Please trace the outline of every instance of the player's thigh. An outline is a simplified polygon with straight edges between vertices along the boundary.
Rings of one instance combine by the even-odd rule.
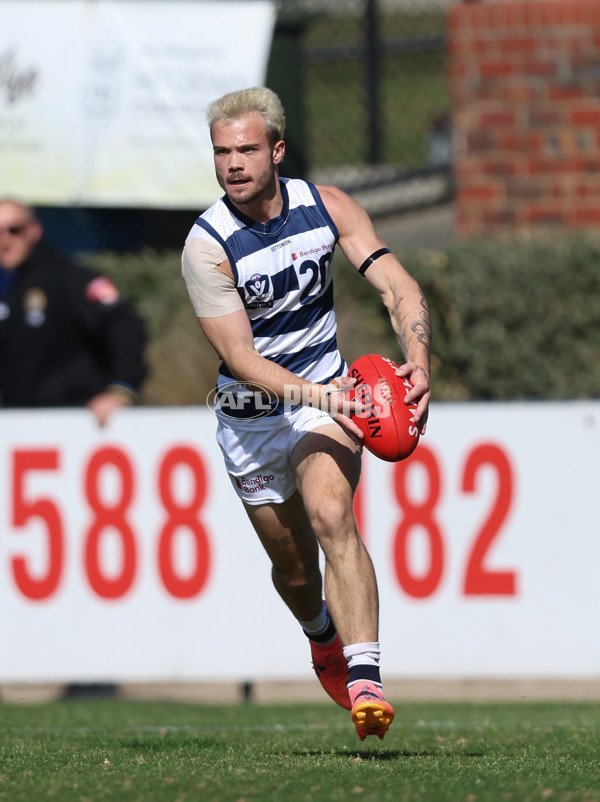
[[[319,555],[317,541],[299,493],[295,492],[291,497],[280,503],[270,503],[259,505],[244,504],[248,516],[262,544],[275,567],[286,572],[293,568],[308,568],[318,564]]]
[[[290,458],[290,465],[296,477],[296,482],[304,501],[305,506],[310,512],[311,508],[329,500],[351,505],[353,496],[360,478],[361,462],[361,446],[334,422],[317,428],[304,435],[294,448]]]

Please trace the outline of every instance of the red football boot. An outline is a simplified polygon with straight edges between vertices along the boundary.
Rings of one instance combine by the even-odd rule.
[[[377,685],[368,681],[358,681],[351,686],[350,695],[352,701],[351,714],[359,738],[362,742],[370,735],[376,735],[382,740],[394,718],[394,712],[392,706],[384,699],[381,691]]]
[[[348,677],[348,665],[343,653],[343,647],[338,635],[336,634],[334,639],[326,644],[321,644],[309,639],[311,650],[313,668],[324,690],[336,703],[348,710],[352,709],[347,687]]]

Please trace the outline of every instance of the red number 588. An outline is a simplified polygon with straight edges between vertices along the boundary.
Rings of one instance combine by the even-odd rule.
[[[137,537],[129,517],[135,494],[135,470],[127,453],[120,448],[111,446],[101,448],[92,454],[83,473],[85,498],[92,515],[83,537],[83,569],[90,587],[100,598],[111,599],[120,598],[130,592],[136,579],[142,538]],[[210,547],[208,533],[201,519],[201,512],[207,497],[207,473],[202,456],[190,447],[181,445],[171,448],[162,458],[158,470],[157,490],[166,514],[158,534],[157,561],[158,573],[167,594],[180,599],[195,597],[201,593],[207,581],[210,567]],[[46,542],[43,571],[34,572],[28,559],[25,555],[12,556],[11,563],[15,584],[26,598],[33,600],[47,599],[58,590],[64,573],[66,541],[65,530],[59,504],[47,496],[33,497],[28,491],[28,483],[34,473],[60,470],[58,449],[41,450],[16,450],[13,455],[12,526],[23,531],[35,518],[42,524]],[[192,538],[194,556],[183,577],[175,564],[174,547],[175,534],[184,530]],[[119,566],[110,574],[102,564],[101,553],[102,542],[107,532],[116,533],[120,549]],[[173,476],[175,468],[183,467],[191,478],[191,497],[183,503],[175,499]],[[117,486],[116,499],[108,500],[101,493],[102,477],[111,471]],[[151,532],[143,532],[143,542],[151,542]]]

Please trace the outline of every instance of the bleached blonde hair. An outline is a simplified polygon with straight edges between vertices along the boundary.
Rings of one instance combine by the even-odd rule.
[[[206,118],[210,128],[217,121],[231,122],[248,113],[257,112],[263,117],[266,126],[269,143],[273,145],[284,137],[285,125],[285,113],[281,102],[276,93],[265,87],[253,87],[228,93],[210,103],[207,109]]]

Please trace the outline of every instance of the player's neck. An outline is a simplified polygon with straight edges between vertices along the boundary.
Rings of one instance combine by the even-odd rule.
[[[233,205],[241,212],[248,217],[260,223],[265,223],[281,214],[283,207],[283,199],[280,187],[279,176],[275,175],[274,181],[267,187],[263,190],[259,196],[249,203],[241,204],[233,202]]]

